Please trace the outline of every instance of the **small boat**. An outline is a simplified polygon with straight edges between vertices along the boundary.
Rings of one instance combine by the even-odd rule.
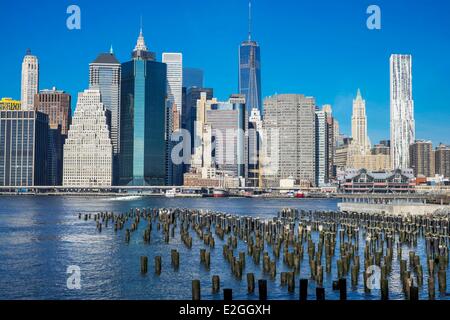
[[[213,197],[215,198],[219,198],[226,197],[228,195],[226,190],[222,189],[214,189],[213,192]]]
[[[169,189],[171,190],[167,190],[165,193],[165,197],[170,198],[174,198],[176,195],[176,190],[174,189]]]
[[[295,197],[296,198],[305,198],[305,194],[303,192],[299,191],[297,191],[297,193],[296,191],[294,195]]]

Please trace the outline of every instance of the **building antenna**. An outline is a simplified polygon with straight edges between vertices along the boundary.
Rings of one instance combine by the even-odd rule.
[[[248,40],[251,41],[251,32],[252,30],[251,31],[252,24],[251,26],[252,21],[252,17],[251,13],[252,5],[251,0],[249,0],[249,7],[248,24]]]
[[[140,16],[140,33],[142,34],[143,27],[143,23],[142,14]]]

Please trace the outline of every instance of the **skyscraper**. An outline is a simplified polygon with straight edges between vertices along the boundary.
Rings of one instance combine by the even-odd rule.
[[[415,140],[414,104],[412,90],[412,55],[393,54],[390,58],[390,119],[391,153],[391,161],[393,169],[406,169],[410,167],[409,151],[409,147]]]
[[[191,151],[191,155],[194,151],[195,124],[197,120],[197,101],[201,99],[202,92],[206,93],[206,100],[211,100],[213,97],[213,88],[208,88],[190,87],[187,91],[186,96],[185,107],[182,111],[182,128],[186,130],[190,133],[191,137],[190,145]],[[187,143],[185,149],[189,153]]]
[[[246,41],[242,42],[239,48],[239,93],[245,95],[246,101],[247,114],[250,114],[252,109],[256,108],[262,112],[261,107],[262,107],[261,90],[261,69],[260,48],[257,42],[252,40],[251,35],[251,1],[249,1],[249,23],[248,38]]]
[[[420,175],[427,177],[433,177],[435,174],[435,156],[432,143],[431,141],[420,140],[416,140],[413,144],[410,145],[410,163],[411,167],[414,171],[414,176],[416,177]]]
[[[10,110],[0,111],[0,186],[25,186],[47,185],[47,162],[48,122],[48,116],[44,113],[33,111]]]
[[[323,105],[322,109],[326,114],[326,118],[327,152],[328,156],[327,163],[327,172],[328,180],[335,177],[336,173],[334,165],[334,162],[336,146],[335,130],[337,130],[337,134],[339,134],[339,129],[338,124],[336,125],[336,121],[333,116],[332,111],[332,106],[328,104]]]
[[[436,174],[442,175],[446,178],[450,178],[450,146],[441,143],[436,149],[435,152],[435,166]]]
[[[179,114],[181,114],[182,104],[182,96],[183,74],[183,59],[181,53],[163,53],[162,58],[162,62],[167,65],[167,92],[168,100],[171,104],[175,104]]]
[[[263,184],[267,187],[279,187],[280,179],[293,178],[299,185],[306,186],[315,185],[315,129],[315,99],[311,97],[305,97],[304,95],[288,94],[282,94],[265,98],[264,105],[265,114],[263,122],[264,135],[263,158]]]
[[[49,119],[49,125],[51,129],[56,129],[59,125],[61,128],[61,133],[66,136],[71,122],[72,113],[71,108],[71,95],[61,90],[57,90],[54,86],[51,90],[48,89],[42,90],[35,96],[34,101],[34,110],[42,112],[48,115]]]
[[[90,89],[80,93],[79,92],[77,104],[72,123],[70,127],[64,147],[63,186],[98,187],[112,185],[112,166],[113,148],[110,136],[107,113],[109,112],[101,101],[101,92],[97,89]]]
[[[353,101],[352,124],[352,146],[355,153],[361,155],[365,155],[370,153],[370,144],[369,139],[367,133],[367,128],[366,105],[365,100],[362,98],[360,90],[358,89],[356,98]]]
[[[100,53],[97,57],[89,66],[89,89],[100,89],[102,103],[106,109],[110,111],[111,115],[111,140],[113,144],[113,151],[116,156],[120,151],[120,94],[121,72],[121,65],[114,55],[112,48],[109,53]]]
[[[224,102],[218,102],[210,106],[206,111],[206,124],[211,127],[211,133],[213,144],[213,161],[218,170],[228,171],[231,176],[247,179],[248,168],[247,163],[248,155],[246,154],[247,146],[247,142],[245,138],[248,127],[248,117],[246,113],[245,102],[245,96],[241,95],[232,95],[228,101]]]
[[[41,90],[39,93],[35,95],[34,104],[34,110],[39,111],[48,115],[49,126],[48,149],[48,163],[47,170],[48,180],[47,185],[62,185],[63,169],[63,146],[68,133],[69,128],[71,121],[71,96],[63,91],[53,87],[51,90]]]
[[[203,70],[196,68],[183,67],[183,84],[182,86],[187,89],[194,87],[202,88],[204,84],[204,75]]]
[[[260,153],[262,145],[262,121],[259,109],[253,108],[251,113],[249,117],[248,130],[248,181],[247,185],[251,187],[259,187],[262,185],[261,178],[260,157]]]
[[[155,61],[155,54],[148,51],[141,29],[136,46],[132,54],[133,59],[122,64],[121,97],[121,123],[120,184],[129,185],[165,185],[167,173],[166,156],[167,142],[166,127],[167,123],[166,110],[167,69],[166,64]]]
[[[39,64],[37,56],[32,55],[30,50],[28,49],[22,63],[21,91],[22,110],[32,110],[34,105],[34,96],[38,93],[39,83]]]
[[[317,186],[324,186],[328,181],[328,159],[329,154],[328,145],[327,115],[326,111],[321,110],[315,111],[315,119],[316,123],[315,128],[315,135],[316,139],[315,144],[316,151],[315,152],[315,182]]]

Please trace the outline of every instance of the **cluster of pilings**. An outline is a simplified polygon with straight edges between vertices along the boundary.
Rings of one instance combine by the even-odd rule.
[[[300,299],[307,299],[308,280],[316,284],[316,297],[320,300],[325,300],[324,275],[335,277],[332,289],[338,291],[341,299],[346,299],[348,283],[353,290],[358,287],[361,275],[365,293],[369,293],[373,290],[380,290],[380,299],[389,299],[389,288],[391,279],[398,278],[403,289],[405,299],[418,300],[419,291],[424,289],[425,277],[429,299],[436,299],[436,281],[440,295],[446,295],[450,238],[448,214],[438,214],[425,216],[376,214],[328,211],[309,211],[286,208],[278,212],[277,216],[269,219],[200,210],[175,208],[151,209],[130,209],[120,214],[109,212],[81,213],[77,216],[85,221],[94,219],[98,232],[112,224],[116,233],[125,228],[125,240],[128,244],[132,236],[137,232],[142,221],[146,221],[142,236],[144,244],[151,244],[151,232],[159,232],[166,243],[178,235],[189,251],[193,246],[193,235],[204,245],[200,250],[200,263],[209,271],[211,263],[211,251],[215,249],[216,240],[222,242],[222,253],[231,273],[238,282],[246,278],[248,294],[253,294],[255,290],[255,273],[246,273],[246,263],[253,263],[270,279],[279,279],[280,285],[290,292],[295,292],[296,279],[300,274],[301,265],[305,264],[309,267],[308,278],[299,279]],[[267,279],[257,279],[259,298],[263,300],[267,298]],[[192,299],[200,299],[200,280],[195,278],[192,282]],[[180,267],[180,253],[176,250],[171,250],[171,263],[175,270]],[[220,275],[212,275],[212,293],[220,292]],[[148,256],[140,257],[141,273],[148,273]],[[154,263],[157,276],[161,273],[161,256],[157,256]],[[419,239],[423,244],[424,252],[416,252]],[[224,288],[228,299],[232,296],[231,289]],[[281,262],[283,266],[282,271],[277,274],[277,266]],[[156,231],[152,231],[152,224],[156,224]],[[425,257],[426,261],[421,261],[420,256]],[[247,250],[238,250],[244,246]],[[392,276],[397,272],[397,277]]]

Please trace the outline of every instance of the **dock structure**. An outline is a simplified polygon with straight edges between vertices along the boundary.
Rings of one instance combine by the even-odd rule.
[[[192,299],[201,300],[201,292],[212,292],[215,297],[221,297],[220,288],[224,287],[222,298],[229,300],[234,296],[230,283],[220,283],[224,278],[216,269],[212,279],[209,271],[211,266],[217,264],[218,255],[213,253],[221,247],[223,259],[220,263],[220,272],[232,275],[229,281],[246,282],[245,293],[263,300],[271,298],[270,286],[277,282],[289,294],[296,294],[300,300],[315,299],[326,300],[332,290],[342,300],[347,300],[350,293],[362,292],[376,294],[385,301],[393,296],[389,288],[402,288],[403,298],[409,300],[418,300],[421,293],[431,299],[443,297],[447,291],[447,272],[449,268],[450,214],[440,213],[425,215],[395,215],[380,213],[326,211],[310,211],[287,208],[280,211],[271,219],[261,219],[254,216],[244,216],[212,211],[176,208],[144,208],[130,210],[124,213],[102,212],[77,214],[78,219],[85,223],[93,220],[98,225],[104,225],[103,233],[112,228],[118,237],[123,232],[123,239],[129,245],[153,245],[151,239],[158,237],[164,240],[162,245],[170,243],[172,268],[161,268],[164,257],[154,256],[156,276],[166,272],[183,272],[183,263],[198,260],[198,272],[195,279],[185,279],[192,284]],[[153,258],[136,256],[136,271],[147,277],[148,263]],[[174,242],[186,247],[184,253],[193,251],[193,246],[200,249],[188,257],[183,257],[181,252],[173,248]],[[249,265],[261,271],[257,273],[249,272]],[[211,284],[209,288],[200,288],[207,283]],[[317,290],[308,290],[313,285]],[[304,270],[307,265],[307,278]],[[142,237],[142,242],[135,241]],[[328,282],[332,279],[332,286]]]
[[[61,195],[84,196],[128,196],[132,195],[153,196],[162,196],[167,195],[167,192],[174,192],[174,197],[191,197],[208,195],[212,196],[214,192],[215,188],[209,188],[190,186],[109,186],[105,187],[87,186],[83,187],[57,186],[0,186],[0,195]],[[322,192],[320,190],[312,189],[307,191],[294,188],[292,192],[301,191],[306,197],[313,198],[331,198],[340,199],[344,202],[357,202],[386,203],[394,201],[419,202],[426,204],[431,204],[450,205],[450,190],[438,190],[426,192],[388,193],[356,193]],[[246,194],[257,194],[257,197],[261,197],[288,198],[291,193],[287,192],[285,188],[272,188],[268,189],[255,187],[237,187],[233,188],[223,188],[224,194],[231,196],[246,196]]]

